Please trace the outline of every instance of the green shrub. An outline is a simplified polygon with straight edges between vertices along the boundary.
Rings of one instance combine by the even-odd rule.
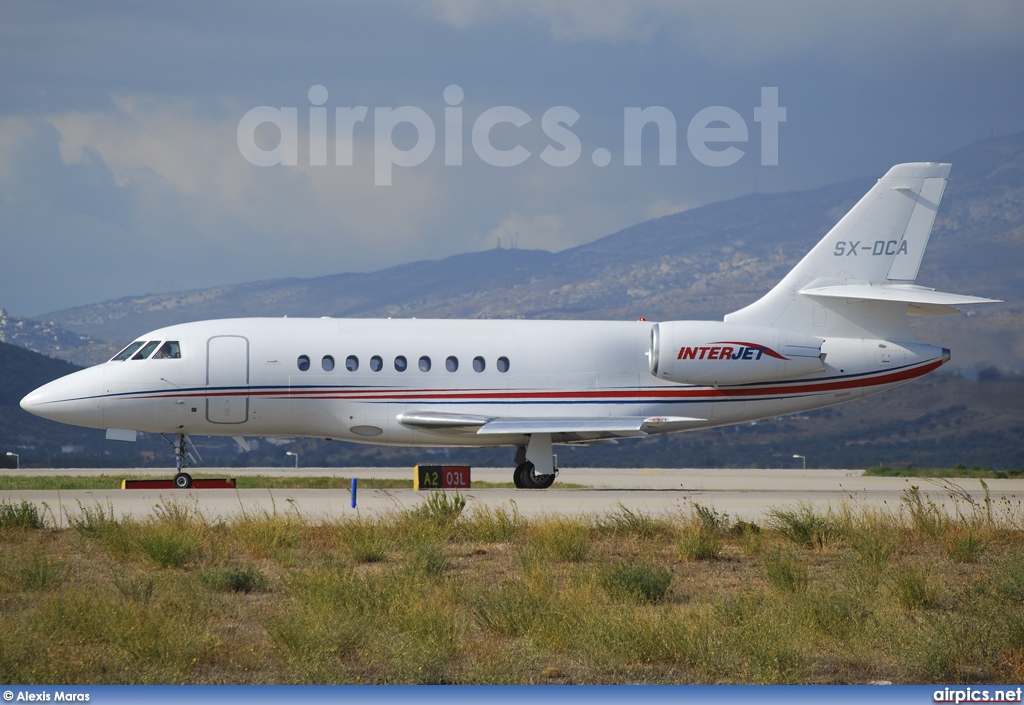
[[[596,526],[599,532],[627,536],[633,536],[643,539],[650,539],[656,536],[668,534],[671,530],[670,523],[662,519],[656,519],[642,512],[634,512],[620,503],[616,510],[597,519]]]
[[[590,550],[590,525],[582,520],[557,517],[546,519],[531,526],[528,535],[527,553],[531,547],[537,550],[538,558],[577,563],[585,560]]]
[[[864,568],[876,572],[883,571],[896,550],[897,533],[891,528],[861,525],[848,534],[847,539],[854,552],[858,564]]]
[[[144,555],[159,566],[166,568],[180,568],[190,561],[198,557],[201,550],[201,544],[196,534],[186,528],[158,523],[152,523],[142,527],[138,536],[138,543]]]
[[[723,540],[718,532],[710,531],[702,525],[685,528],[676,546],[677,552],[682,559],[692,561],[714,560],[720,557],[724,544]]]
[[[822,635],[842,640],[858,632],[868,620],[870,615],[870,605],[874,602],[874,598],[866,598],[864,594],[848,587],[830,584],[813,587],[807,590],[800,605],[811,623]]]
[[[143,604],[147,604],[152,601],[155,585],[155,581],[152,577],[134,576],[126,576],[115,574],[113,578],[116,587],[121,595],[129,600]]]
[[[916,531],[925,537],[934,540],[939,538],[944,532],[949,521],[947,515],[931,500],[925,501],[917,486],[912,486],[902,492],[901,501],[906,508]]]
[[[110,505],[105,508],[97,503],[91,507],[78,502],[79,513],[66,513],[66,518],[70,527],[84,537],[98,541],[115,557],[127,556],[133,549],[133,535],[136,523],[129,519],[118,519]]]
[[[807,566],[790,550],[777,545],[762,553],[762,558],[769,580],[775,588],[781,592],[794,593],[803,593],[807,588],[809,580],[809,572]]]
[[[519,513],[516,504],[511,502],[511,511],[502,506],[492,508],[486,505],[476,505],[468,517],[464,517],[460,524],[461,534],[466,540],[490,543],[508,543],[513,541],[525,530],[525,521]]]
[[[0,529],[10,528],[39,529],[44,528],[44,520],[35,504],[26,501],[16,504],[6,501],[0,502]]]
[[[348,547],[353,560],[359,563],[374,563],[384,561],[389,553],[389,542],[376,532],[372,531],[360,532],[349,538]]]
[[[808,658],[805,633],[798,621],[798,613],[792,609],[794,601],[776,599],[760,590],[719,596],[715,599],[710,610],[697,616],[692,622],[687,659],[696,669],[700,681],[731,682],[739,681],[766,684],[808,682],[812,661]]]
[[[408,547],[408,554],[410,565],[413,569],[435,577],[440,575],[446,571],[449,565],[448,560],[441,545],[435,541],[427,540]]]
[[[930,609],[938,607],[940,603],[940,592],[927,573],[920,569],[912,567],[908,567],[894,572],[891,577],[891,586],[893,597],[897,603],[908,610],[921,609]]]
[[[740,550],[747,556],[752,556],[757,554],[760,550],[762,542],[762,533],[761,528],[758,524],[740,520],[736,522],[730,527],[729,534],[735,539]]]
[[[959,563],[974,563],[990,548],[990,541],[975,528],[970,527],[965,529],[959,529],[948,532],[943,542],[943,546],[950,560]]]
[[[836,538],[839,532],[835,522],[830,517],[818,514],[810,504],[800,504],[794,509],[773,508],[769,513],[769,528],[780,533],[791,541],[801,546],[812,548],[822,548]]]
[[[525,583],[518,581],[504,581],[495,589],[484,589],[477,595],[473,605],[475,617],[482,627],[499,635],[509,637],[519,637],[528,633],[537,620],[542,618],[546,605],[545,597],[539,598]]]
[[[602,574],[601,585],[611,597],[620,600],[627,600],[639,603],[658,603],[665,599],[672,580],[672,573],[666,568],[650,563],[640,563],[636,564],[620,564]]]
[[[748,535],[757,535],[761,533],[761,527],[756,523],[750,522],[743,520],[737,520],[729,529],[729,535],[735,538],[741,538]]]
[[[16,589],[31,591],[44,591],[57,589],[67,581],[70,575],[70,568],[62,561],[43,554],[34,553],[29,557],[16,556],[6,559],[2,568],[2,573],[9,583]]]
[[[267,591],[269,582],[267,576],[253,564],[231,566],[205,572],[202,576],[203,581],[213,589],[228,592],[237,592],[246,593]]]
[[[730,526],[728,514],[721,514],[712,507],[707,507],[698,503],[693,503],[692,507],[694,515],[705,531],[723,536],[728,533]]]
[[[994,570],[995,576],[995,588],[998,595],[1007,600],[1018,603],[1024,603],[1024,554],[1018,553],[1012,553],[996,563]]]
[[[460,517],[466,505],[466,497],[457,491],[450,494],[443,491],[433,491],[420,506],[413,510],[414,513],[440,527],[447,527],[453,525]]]
[[[910,625],[904,656],[915,678],[923,682],[956,683],[965,682],[965,664],[981,655],[983,636],[961,615],[937,614],[932,619],[917,621]]]
[[[297,515],[263,511],[252,514],[244,514],[242,518],[233,522],[230,526],[230,535],[238,538],[246,551],[253,557],[259,559],[266,558],[279,561],[286,560],[299,543],[306,522]]]
[[[105,508],[97,502],[94,506],[84,505],[79,501],[78,506],[79,510],[77,514],[67,513],[66,518],[69,526],[84,536],[98,536],[117,528],[120,524],[114,513],[113,507],[109,505]]]

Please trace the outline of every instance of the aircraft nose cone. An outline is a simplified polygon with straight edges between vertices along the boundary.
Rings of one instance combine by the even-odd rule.
[[[102,371],[98,368],[89,368],[61,378],[37,388],[20,400],[20,407],[26,411],[40,417],[64,423],[99,428],[103,428]]]
[[[22,398],[20,402],[21,408],[26,411],[38,415],[37,409],[45,402],[45,395],[42,393],[43,387],[34,390]]]

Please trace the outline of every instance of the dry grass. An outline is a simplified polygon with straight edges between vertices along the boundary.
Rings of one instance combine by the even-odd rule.
[[[764,527],[730,520],[705,506],[672,517],[651,517],[622,508],[600,517],[524,519],[512,505],[506,509],[467,509],[453,496],[437,497],[423,509],[372,519],[310,520],[289,509],[248,515],[228,523],[210,523],[190,505],[164,504],[148,520],[117,519],[107,507],[87,507],[61,530],[20,505],[0,510],[0,602],[0,680],[10,683],[526,683],[717,682],[760,683],[967,682],[1010,683],[1024,680],[1024,540],[1018,515],[990,502],[961,506],[947,516],[910,493],[900,511],[888,514],[843,507],[823,514],[805,506],[778,508]]]

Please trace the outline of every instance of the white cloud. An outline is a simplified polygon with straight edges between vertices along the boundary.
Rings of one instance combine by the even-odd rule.
[[[24,270],[46,268],[62,285],[26,278],[18,296],[0,295],[5,304],[19,312],[37,312],[129,294],[193,288],[256,279],[360,271],[491,247],[500,239],[507,248],[518,232],[518,247],[560,250],[600,237],[639,220],[650,194],[616,201],[607,197],[615,182],[636,174],[613,175],[586,162],[565,168],[548,167],[534,152],[526,164],[512,168],[491,167],[468,151],[464,167],[444,167],[442,145],[422,166],[396,169],[393,186],[374,186],[371,129],[356,137],[354,167],[335,167],[329,150],[328,166],[310,166],[303,156],[299,166],[256,167],[238,152],[235,135],[241,108],[215,115],[202,114],[193,102],[182,98],[124,95],[115,97],[109,110],[57,112],[43,120],[12,118],[0,123],[0,184],[6,199],[16,199],[1,220],[30,238],[7,253],[11,264]],[[308,136],[300,134],[299,145],[308,144]],[[74,238],[74,245],[60,245],[65,238]]]
[[[257,167],[247,162],[238,151],[235,136],[239,111],[219,119],[201,116],[189,100],[120,95],[114,99],[116,109],[108,112],[66,113],[47,118],[61,135],[61,156],[67,164],[79,164],[86,154],[98,154],[109,167],[118,185],[137,190],[139,217],[149,220],[155,238],[165,235],[156,224],[172,210],[180,223],[182,205],[187,206],[187,220],[205,247],[221,247],[244,259],[257,249],[264,262],[278,254],[313,258],[310,265],[312,272],[335,271],[358,262],[358,268],[394,261],[395,248],[405,238],[415,237],[425,221],[432,219],[443,197],[428,171],[402,170],[391,188],[374,187],[370,159],[351,167],[312,167],[308,165],[293,167]],[[329,266],[323,257],[340,259],[336,266]],[[300,144],[308,145],[308,136],[301,137]]]

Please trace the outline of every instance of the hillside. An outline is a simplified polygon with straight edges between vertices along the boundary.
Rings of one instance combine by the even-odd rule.
[[[79,369],[69,363],[49,358],[7,343],[0,342],[0,463],[13,467],[5,453],[12,452],[20,454],[24,464],[30,464],[30,458],[40,455],[53,455],[60,452],[62,445],[80,445],[88,433],[30,415],[20,408],[19,401],[27,393],[46,382]]]

